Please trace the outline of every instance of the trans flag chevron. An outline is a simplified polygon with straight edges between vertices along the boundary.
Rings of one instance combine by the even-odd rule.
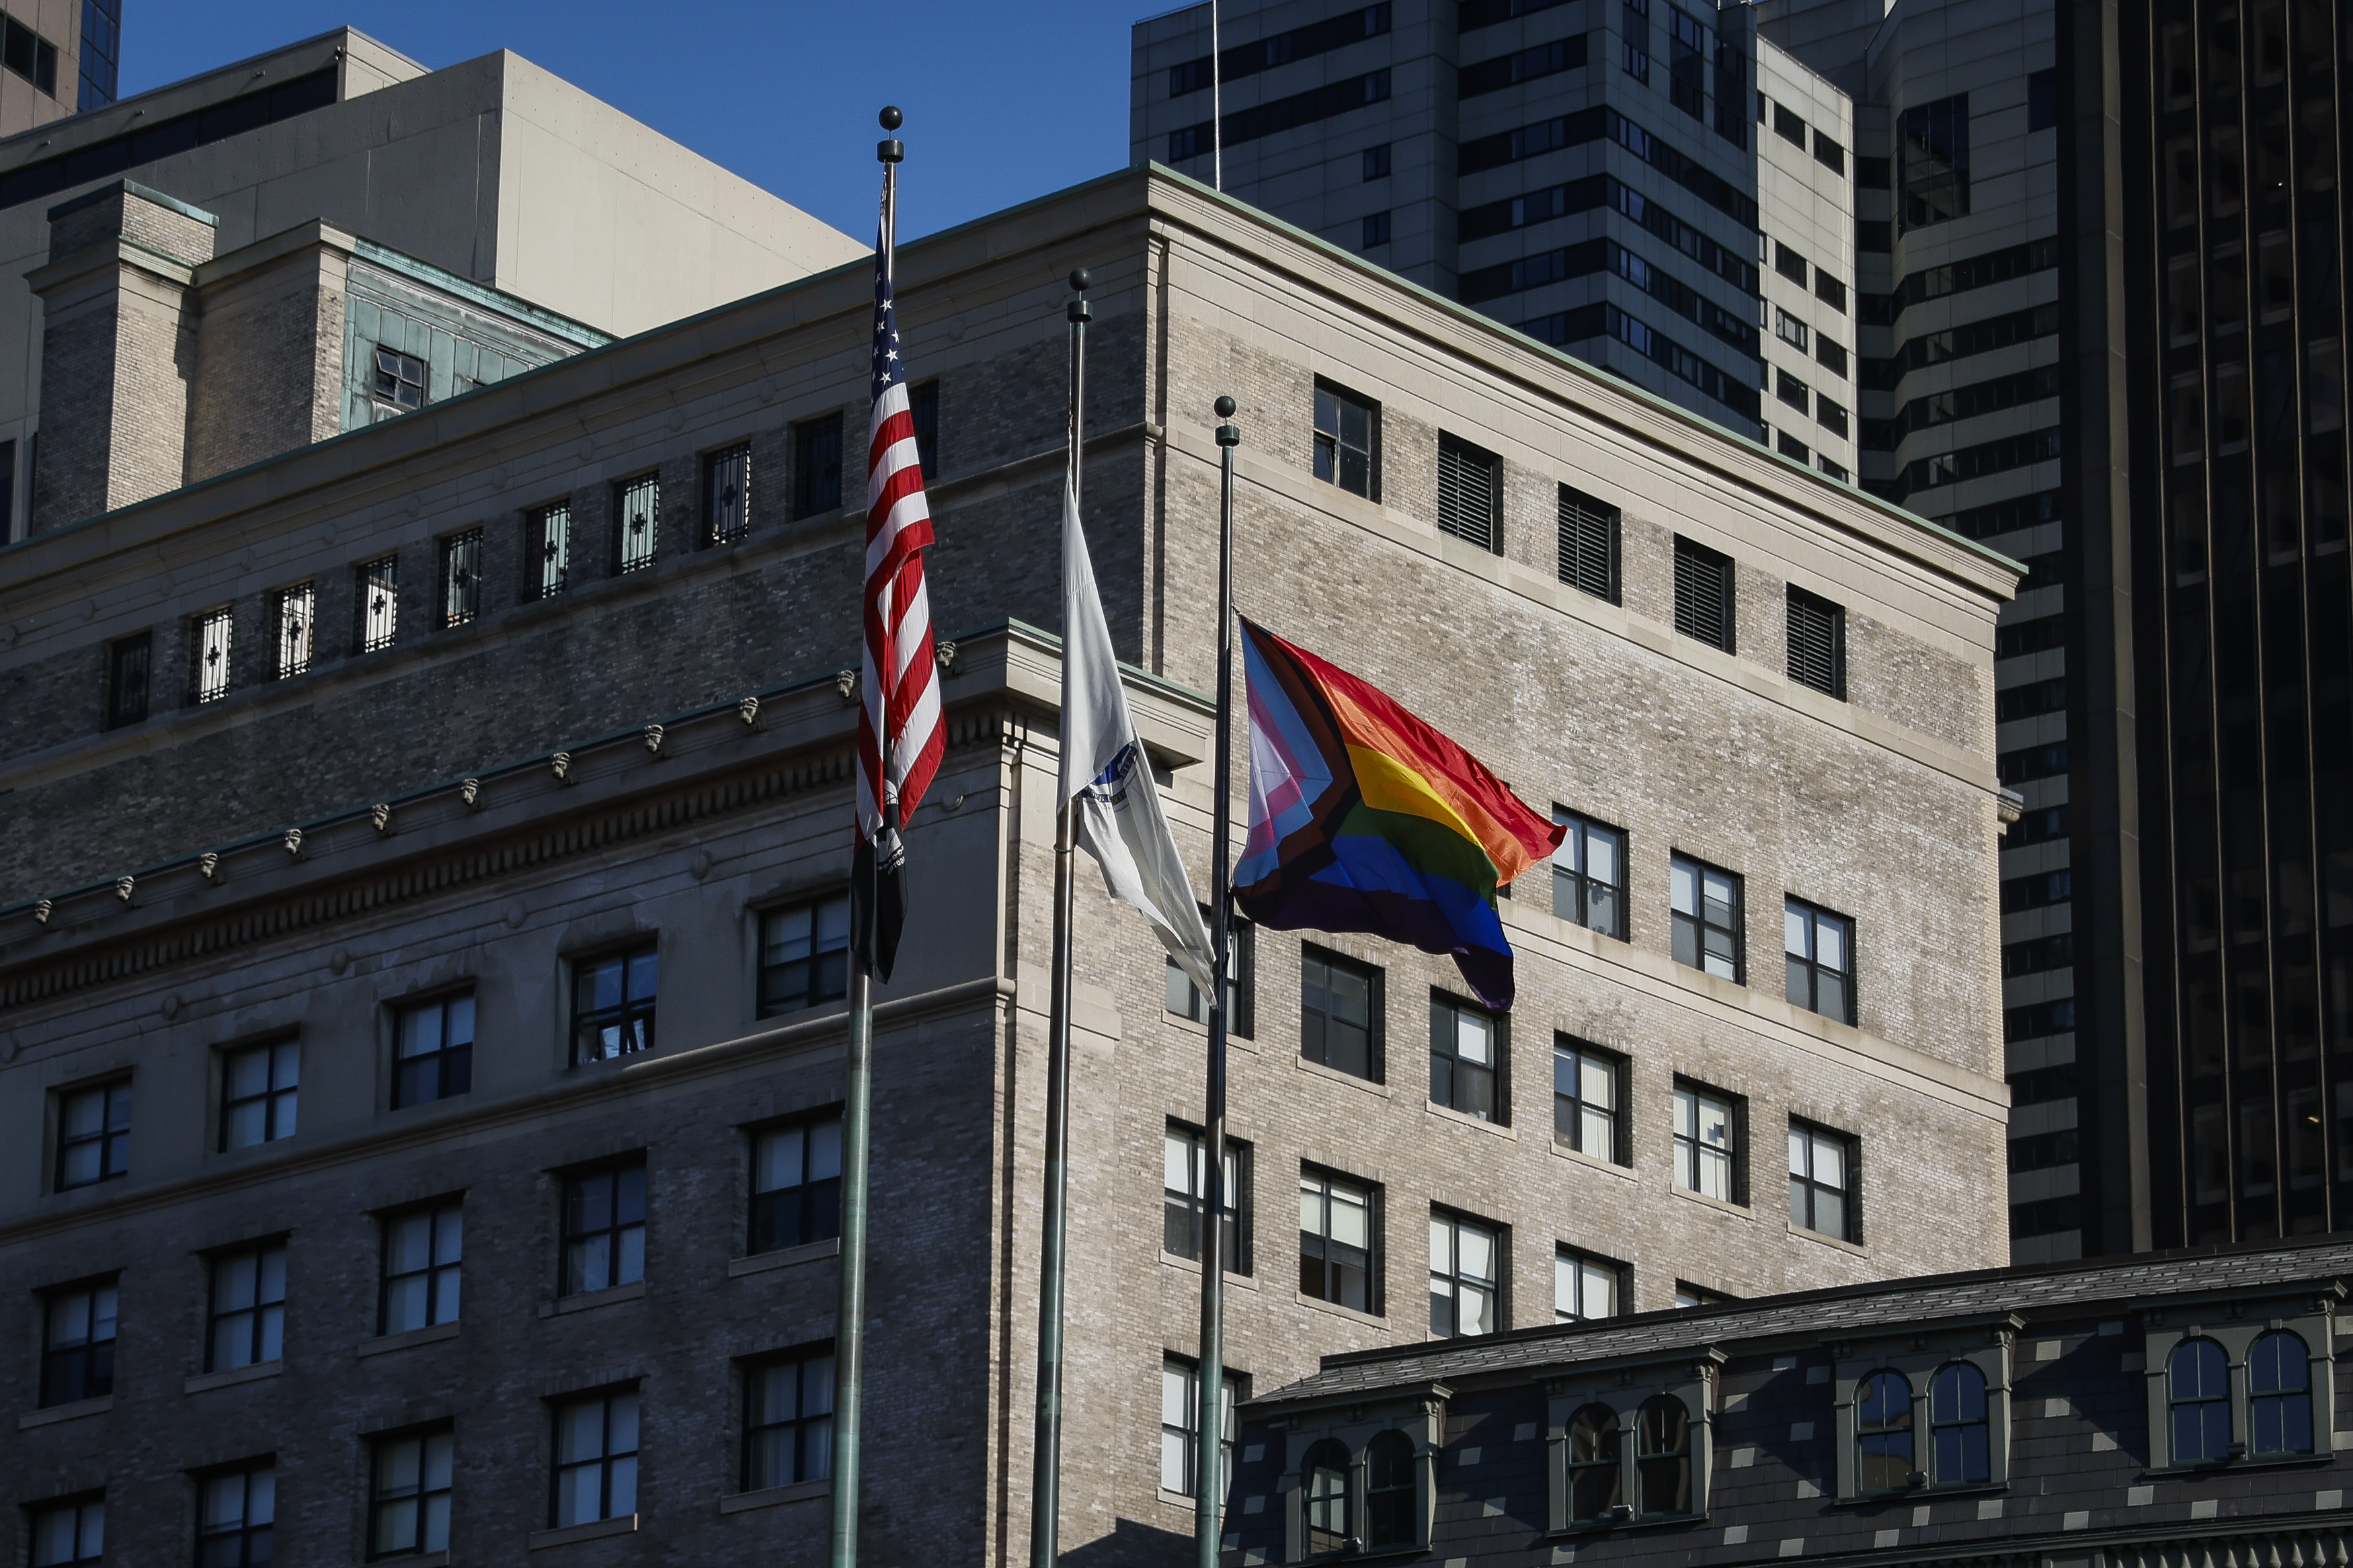
[[[1495,906],[1496,889],[1554,851],[1565,830],[1534,812],[1470,753],[1376,688],[1246,620],[1242,621],[1250,722],[1251,815],[1233,890],[1240,912],[1270,929],[1366,932],[1455,958],[1470,989],[1490,1008],[1507,1010],[1514,998],[1512,955]]]

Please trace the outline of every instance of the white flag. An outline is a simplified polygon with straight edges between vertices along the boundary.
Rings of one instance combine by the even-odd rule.
[[[1064,525],[1064,637],[1061,706],[1060,798],[1078,801],[1077,842],[1098,860],[1111,896],[1141,910],[1174,958],[1208,998],[1215,995],[1210,941],[1168,826],[1124,696],[1074,498],[1066,485]]]

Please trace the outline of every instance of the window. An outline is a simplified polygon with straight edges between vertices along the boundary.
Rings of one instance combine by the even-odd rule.
[[[1317,1443],[1303,1458],[1302,1482],[1306,1517],[1306,1552],[1311,1555],[1336,1553],[1345,1549],[1356,1540],[1349,1475],[1351,1466],[1346,1447],[1336,1440],[1328,1438]]]
[[[1229,951],[1227,983],[1226,1026],[1229,1037],[1248,1039],[1254,1035],[1254,925],[1229,912]],[[1170,956],[1164,953],[1166,1010],[1205,1026],[1208,1020],[1206,1000],[1187,972]]]
[[[215,1255],[211,1263],[211,1289],[208,1315],[206,1372],[219,1372],[278,1361],[281,1356],[286,1293],[286,1251],[283,1240],[273,1240]]]
[[[2207,1338],[2191,1338],[2177,1345],[2168,1361],[2167,1376],[2171,1460],[2178,1467],[2218,1463],[2228,1458],[2231,1442],[2230,1395],[2227,1363],[2221,1345]]]
[[[1380,971],[1312,948],[1302,949],[1302,1057],[1343,1073],[1380,1082]]]
[[[1674,1090],[1676,1179],[1678,1186],[1723,1201],[1740,1204],[1746,1200],[1739,1168],[1738,1109],[1734,1099],[1697,1087],[1678,1085]]]
[[[1845,150],[1841,143],[1824,134],[1817,128],[1812,135],[1812,150],[1817,161],[1842,176],[1845,170]]]
[[[1852,1241],[1859,1238],[1858,1211],[1854,1203],[1855,1144],[1850,1137],[1792,1120],[1788,1132],[1790,1221],[1800,1228]]]
[[[1620,603],[1620,509],[1568,486],[1558,486],[1558,575],[1561,582],[1612,604]]]
[[[440,569],[442,597],[441,624],[444,629],[470,624],[480,612],[482,530],[476,527],[440,541]]]
[[[1818,298],[1841,313],[1847,312],[1848,305],[1848,289],[1846,284],[1825,270],[1817,268],[1814,280],[1815,292]]]
[[[1164,1490],[1196,1495],[1198,1488],[1198,1442],[1199,1435],[1200,1374],[1197,1363],[1172,1355],[1164,1358],[1161,1390],[1160,1486]],[[1229,1372],[1224,1376],[1219,1410],[1220,1441],[1219,1476],[1229,1487],[1234,1474],[1238,1405],[1242,1396],[1239,1380]]]
[[[806,1009],[845,998],[848,993],[849,950],[849,898],[845,893],[762,913],[758,1005],[761,1017]]]
[[[128,1169],[128,1143],[132,1109],[132,1085],[127,1079],[58,1094],[58,1125],[55,1189],[62,1191],[124,1176]]]
[[[793,426],[794,457],[793,518],[797,521],[835,511],[843,505],[843,427],[841,413],[838,411]]]
[[[39,1405],[44,1408],[111,1394],[117,1327],[118,1289],[114,1279],[50,1289],[43,1298],[43,1346]]]
[[[2029,74],[2028,82],[2029,132],[2056,127],[2058,118],[2056,69],[2046,68]]]
[[[198,706],[220,700],[227,695],[230,684],[233,619],[231,607],[224,606],[195,617],[191,637],[192,655],[192,699]]]
[[[1691,1512],[1693,1465],[1689,1411],[1681,1399],[1670,1394],[1658,1394],[1644,1403],[1639,1413],[1636,1459],[1640,1513],[1649,1518]]]
[[[470,1060],[475,1031],[475,997],[470,992],[403,1007],[396,1014],[396,1042],[392,1104],[396,1110],[467,1093],[470,1088]]]
[[[1553,820],[1567,828],[1561,844],[1552,856],[1554,911],[1557,917],[1621,940],[1625,940],[1624,833],[1556,806]]]
[[[1556,1322],[1564,1322],[1612,1317],[1619,1314],[1623,1278],[1623,1266],[1562,1246],[1556,1251]]]
[[[1810,340],[1810,328],[1804,321],[1783,309],[1776,307],[1776,336],[1801,351],[1807,349]]]
[[[1617,1412],[1605,1405],[1592,1404],[1578,1409],[1569,1423],[1567,1465],[1570,1521],[1579,1523],[1610,1518],[1622,1502],[1621,1435]]]
[[[359,653],[378,651],[394,646],[396,639],[398,608],[396,556],[387,556],[361,564],[355,571],[356,644]]]
[[[1623,1105],[1623,1060],[1566,1037],[1556,1038],[1554,1055],[1555,1141],[1588,1155],[1622,1165],[1630,1163],[1621,1134],[1620,1121]]]
[[[939,472],[939,455],[940,382],[934,379],[912,385],[909,392],[911,418],[914,426],[921,475],[926,483],[935,479]]]
[[[1378,500],[1378,406],[1319,380],[1314,394],[1314,472],[1317,479],[1335,483],[1350,493]]]
[[[1850,470],[1825,455],[1817,455],[1816,465],[1826,476],[1841,482],[1847,482],[1851,477]]]
[[[1810,449],[1805,443],[1785,431],[1776,433],[1775,448],[1782,455],[1793,459],[1802,465],[1810,458]]]
[[[1777,396],[1782,402],[1796,408],[1801,415],[1809,411],[1810,401],[1810,389],[1807,384],[1785,370],[1777,371]]]
[[[104,1539],[104,1500],[100,1497],[46,1505],[32,1510],[30,1563],[35,1568],[102,1562]]]
[[[751,451],[750,443],[741,443],[705,457],[703,462],[703,500],[706,544],[720,544],[741,540],[748,532],[749,520]]]
[[[571,524],[569,502],[557,502],[528,513],[526,522],[526,545],[534,572],[535,598],[545,599],[562,595],[568,587],[568,566]]]
[[[1490,552],[1500,553],[1503,493],[1501,459],[1497,456],[1441,432],[1439,442],[1438,483],[1439,525],[1440,531]]]
[[[832,1454],[835,1363],[830,1345],[751,1363],[744,1370],[745,1406],[742,1489],[751,1491],[828,1479]]]
[[[152,633],[142,632],[110,643],[108,653],[108,687],[106,725],[109,729],[142,722],[148,715]]]
[[[1204,1133],[1173,1122],[1164,1131],[1164,1251],[1174,1256],[1199,1261],[1203,1245],[1203,1221],[1206,1211],[1208,1159]],[[1220,1253],[1226,1271],[1244,1275],[1250,1271],[1243,1251],[1242,1207],[1247,1146],[1229,1138],[1225,1145],[1220,1190]]]
[[[1401,1433],[1394,1430],[1381,1433],[1373,1439],[1366,1449],[1366,1545],[1369,1550],[1409,1546],[1418,1542],[1416,1461],[1412,1442]]]
[[[1430,1328],[1435,1338],[1466,1337],[1495,1332],[1503,1326],[1500,1310],[1503,1246],[1499,1233],[1486,1226],[1438,1212],[1430,1220]]]
[[[617,552],[617,571],[622,574],[652,568],[658,559],[659,509],[659,482],[658,474],[648,474],[616,486]]]
[[[1389,177],[1392,168],[1392,147],[1388,142],[1364,149],[1362,156],[1362,179],[1366,182]]]
[[[1786,997],[1791,1004],[1845,1023],[1853,1023],[1854,1005],[1852,984],[1852,921],[1793,899],[1785,900]]]
[[[1303,1169],[1301,1177],[1302,1293],[1365,1312],[1377,1312],[1374,1249],[1376,1198],[1372,1189]]]
[[[640,1397],[633,1388],[561,1404],[555,1411],[553,1524],[558,1528],[635,1514]]]
[[[1932,1482],[1938,1486],[1979,1485],[1990,1479],[1990,1454],[1986,1379],[1982,1370],[1966,1362],[1955,1362],[1939,1369],[1930,1383],[1929,1431],[1933,1465]]]
[[[444,1430],[377,1438],[373,1446],[369,1552],[377,1558],[445,1551],[448,1546],[454,1439],[451,1431]]]
[[[565,1183],[565,1258],[563,1295],[581,1294],[640,1281],[645,1276],[646,1169],[642,1160],[567,1177]]]
[[[300,1068],[300,1046],[293,1041],[285,1041],[235,1049],[223,1053],[219,1148],[224,1152],[292,1136],[296,1129]]]
[[[1365,216],[1361,221],[1360,249],[1367,251],[1390,242],[1392,226],[1390,211],[1384,210]]]
[[[198,1568],[260,1568],[273,1562],[274,1467],[267,1463],[204,1479],[200,1483],[196,1558]]]
[[[1777,102],[1772,105],[1772,121],[1775,133],[1802,149],[1807,143],[1807,125],[1801,118],[1787,107]]]
[[[1777,272],[1804,288],[1810,273],[1808,259],[1785,244],[1776,241],[1774,245],[1775,252],[1775,266]]]
[[[2311,1454],[2314,1450],[2312,1388],[2309,1355],[2304,1341],[2295,1332],[2280,1329],[2264,1334],[2254,1342],[2248,1365],[2251,1434],[2247,1452],[2257,1457]]]
[[[1674,1305],[1675,1310],[1687,1310],[1708,1306],[1730,1303],[1736,1299],[1728,1294],[1678,1279],[1675,1286]]]
[[[1680,536],[1675,539],[1674,573],[1674,604],[1676,632],[1728,652],[1734,651],[1734,572],[1731,558]]]
[[[1506,1120],[1498,1079],[1499,1065],[1506,1057],[1504,1020],[1470,1004],[1433,993],[1431,1016],[1431,1100],[1440,1106],[1491,1121]]]
[[[754,1134],[748,1252],[757,1254],[833,1239],[840,1235],[841,1121],[839,1113],[765,1130]]]
[[[1846,347],[1819,333],[1815,340],[1815,356],[1818,363],[1843,380],[1849,375],[1849,355]],[[1833,427],[1843,437],[1845,431],[1845,413],[1841,410]],[[1828,416],[1824,416],[1824,423],[1831,423]]]
[[[1882,1371],[1864,1378],[1856,1396],[1856,1481],[1860,1492],[1866,1495],[1902,1491],[1909,1487],[1915,1468],[1913,1401],[1909,1382],[1896,1372]]]
[[[307,583],[273,593],[270,617],[275,635],[272,678],[284,679],[308,672],[313,658],[315,586]]]
[[[427,373],[424,360],[389,347],[379,345],[374,351],[373,396],[380,414],[406,413],[425,405]]]
[[[1851,430],[1847,408],[1819,394],[1815,399],[1815,418],[1827,433],[1841,439],[1847,438]]]
[[[1673,955],[1675,962],[1736,983],[1744,981],[1740,878],[1682,855],[1671,857],[1671,897]]]
[[[464,1215],[459,1202],[447,1201],[386,1215],[382,1219],[381,1290],[378,1333],[393,1334],[459,1320]]]
[[[650,943],[621,952],[575,963],[574,1064],[647,1051],[653,1047],[658,967],[657,946]]]
[[[1900,123],[1898,140],[1901,172],[1900,216],[1906,231],[1965,216],[1969,212],[1968,99],[1966,93],[1905,110]]]

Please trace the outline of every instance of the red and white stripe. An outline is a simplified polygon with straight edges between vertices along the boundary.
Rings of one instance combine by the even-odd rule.
[[[874,402],[870,456],[858,806],[860,830],[870,837],[881,825],[883,802],[895,792],[902,824],[911,821],[943,758],[944,732],[934,639],[921,552],[934,539],[906,384],[895,374]]]

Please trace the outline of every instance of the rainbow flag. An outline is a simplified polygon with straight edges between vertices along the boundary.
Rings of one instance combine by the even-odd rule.
[[[1244,915],[1268,928],[1368,932],[1455,958],[1471,990],[1489,1007],[1505,1011],[1514,1001],[1512,954],[1495,909],[1495,891],[1556,848],[1565,830],[1533,811],[1474,757],[1373,686],[1243,620],[1250,745],[1250,817],[1233,891]]]

